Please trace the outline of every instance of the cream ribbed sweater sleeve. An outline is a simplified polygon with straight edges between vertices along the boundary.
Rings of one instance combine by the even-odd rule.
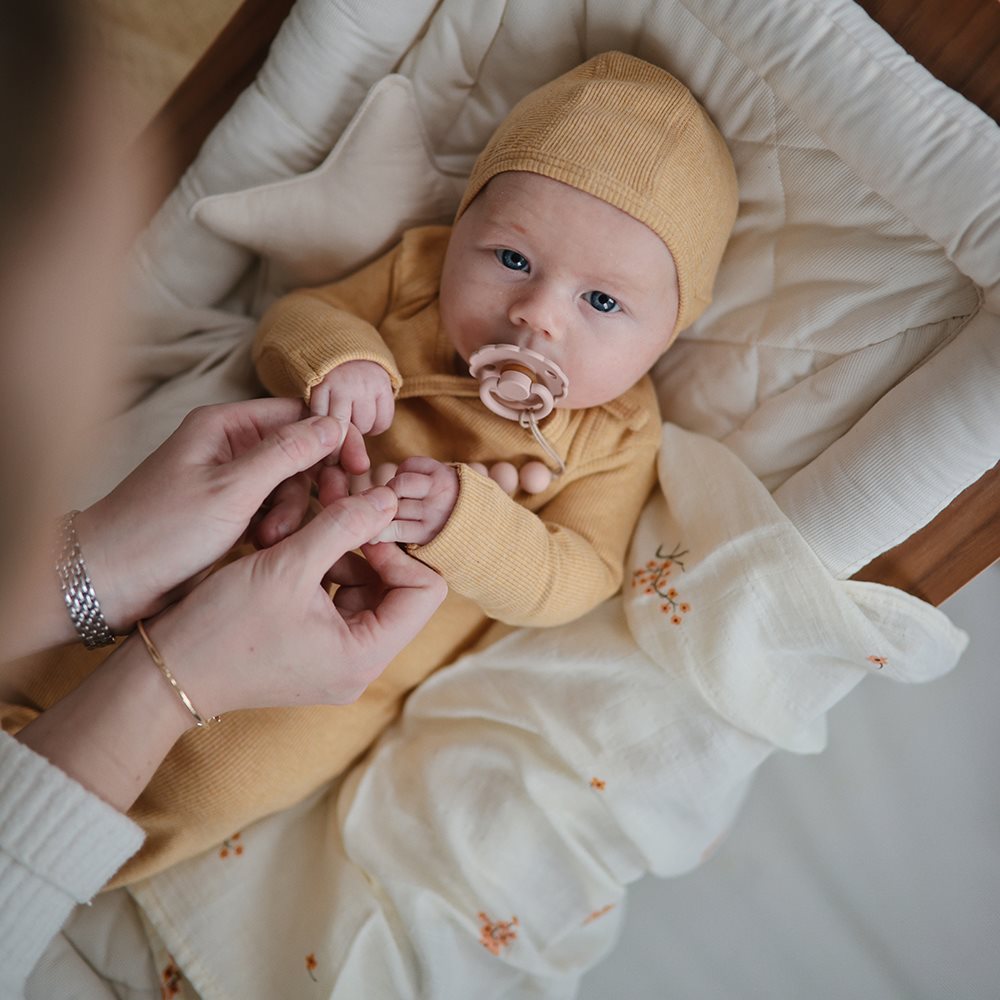
[[[76,903],[89,901],[142,843],[144,835],[140,827],[11,736],[0,731],[0,997],[21,997],[25,981]]]
[[[376,328],[384,317],[392,294],[394,271],[399,252],[399,246],[349,277],[325,286],[294,291],[275,302],[262,317],[252,348],[252,357],[259,377],[269,392],[277,396],[300,396],[308,401],[310,391],[332,369],[350,360],[372,360],[385,368],[391,379],[394,391],[398,391],[402,381],[393,357]]]
[[[574,620],[614,593],[621,585],[625,555],[637,518],[655,480],[655,464],[658,436],[645,435],[628,448],[594,459],[578,478],[536,514],[519,505],[491,480],[460,464],[460,490],[456,507],[441,533],[427,545],[408,547],[413,554],[440,572],[451,588],[476,601],[489,617],[515,626],[553,626]]]

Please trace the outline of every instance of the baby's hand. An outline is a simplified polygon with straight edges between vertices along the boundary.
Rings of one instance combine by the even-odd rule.
[[[398,467],[396,474],[387,484],[397,495],[399,502],[395,519],[372,541],[389,541],[423,545],[434,539],[442,529],[453,511],[459,492],[458,473],[454,468],[431,458],[414,457],[404,460]]]
[[[316,415],[330,415],[347,427],[339,458],[341,466],[351,475],[358,475],[369,469],[370,463],[363,435],[381,433],[391,425],[394,413],[394,401],[392,387],[388,373],[378,364],[368,361],[349,361],[334,368],[311,390],[309,403],[311,412]]]

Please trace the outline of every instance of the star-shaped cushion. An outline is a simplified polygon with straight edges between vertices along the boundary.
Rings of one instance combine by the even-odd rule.
[[[375,85],[330,153],[319,167],[303,175],[236,192],[205,197],[192,206],[192,217],[217,235],[257,252],[268,264],[265,297],[273,297],[295,287],[323,284],[351,272],[389,248],[405,230],[417,225],[451,221],[467,179],[442,171],[432,157],[410,81],[401,75],[389,75]]]

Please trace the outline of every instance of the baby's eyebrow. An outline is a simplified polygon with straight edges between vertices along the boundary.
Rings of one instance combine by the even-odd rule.
[[[619,297],[623,293],[628,296],[635,293],[638,287],[635,276],[627,272],[601,271],[595,282],[595,290],[606,291],[601,286],[602,282],[615,292],[615,297]]]
[[[484,227],[499,233],[508,233],[513,231],[522,236],[526,236],[528,231],[526,227],[512,220],[507,220],[488,215],[483,221]]]

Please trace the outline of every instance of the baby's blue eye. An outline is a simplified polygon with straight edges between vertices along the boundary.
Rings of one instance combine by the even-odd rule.
[[[509,249],[503,249],[495,251],[498,260],[507,268],[518,271],[529,271],[529,262],[524,256],[516,251]]]
[[[620,307],[616,299],[611,296],[599,291],[591,291],[585,296],[589,304],[596,310],[602,313],[611,313],[619,311]]]

